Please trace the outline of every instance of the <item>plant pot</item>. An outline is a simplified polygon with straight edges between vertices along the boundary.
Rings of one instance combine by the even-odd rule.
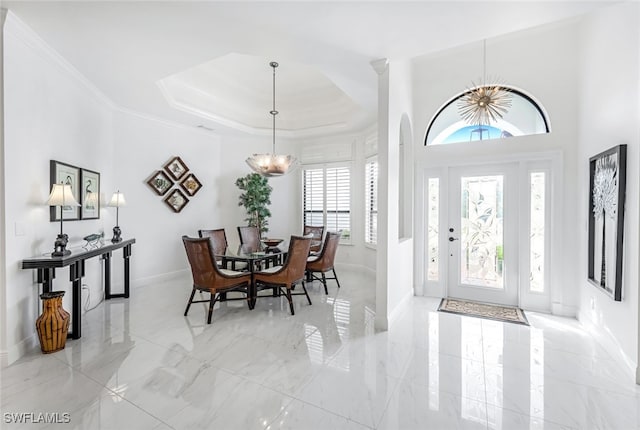
[[[43,311],[36,321],[36,327],[41,347],[42,352],[46,354],[56,352],[65,348],[70,319],[70,314],[62,308],[62,298],[66,292],[62,291],[53,291],[39,295],[43,301]]]

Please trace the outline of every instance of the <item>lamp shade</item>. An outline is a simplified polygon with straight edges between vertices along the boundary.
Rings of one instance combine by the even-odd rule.
[[[108,202],[108,206],[113,207],[121,207],[126,206],[126,201],[124,196],[122,192],[116,191],[113,195],[109,203]]]
[[[50,206],[81,206],[75,199],[70,185],[60,184],[53,184],[51,192],[47,200],[46,204]]]

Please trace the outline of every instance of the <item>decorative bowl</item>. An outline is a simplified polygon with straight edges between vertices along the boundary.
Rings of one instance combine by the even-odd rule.
[[[263,242],[265,246],[270,247],[275,247],[279,245],[283,240],[281,239],[276,239],[270,238],[272,239],[262,239],[262,244]]]

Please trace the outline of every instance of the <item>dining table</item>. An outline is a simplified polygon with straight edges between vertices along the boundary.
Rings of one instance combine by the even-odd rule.
[[[262,243],[256,247],[245,245],[240,245],[236,247],[227,247],[224,253],[215,255],[216,259],[222,261],[222,267],[226,269],[235,267],[237,262],[243,262],[247,264],[247,269],[251,274],[251,283],[248,294],[249,305],[250,309],[254,308],[257,296],[257,291],[254,280],[254,274],[258,271],[265,269],[271,266],[282,265],[286,258],[288,250],[288,241],[282,241],[276,246],[267,246]],[[278,289],[274,286],[273,291],[274,298],[278,293]],[[222,300],[226,299],[223,294]]]

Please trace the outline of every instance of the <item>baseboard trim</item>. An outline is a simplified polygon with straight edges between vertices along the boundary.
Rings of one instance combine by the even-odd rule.
[[[9,347],[8,350],[0,352],[0,367],[6,367],[8,366],[27,354],[31,350],[37,347],[39,342],[35,333],[30,336],[24,339],[18,343]]]
[[[343,268],[353,270],[358,270],[371,275],[376,276],[376,270],[360,264],[346,263],[337,263],[336,265],[335,263],[336,268]]]
[[[614,359],[623,365],[622,369],[629,377],[637,383],[639,383],[639,368],[629,356],[625,353],[616,339],[609,331],[605,330],[593,323],[586,313],[581,311],[578,315],[578,320],[593,336],[596,341],[606,350],[611,353]]]
[[[188,277],[190,274],[189,269],[184,269],[176,271],[164,273],[159,275],[157,275],[141,278],[136,279],[131,282],[131,286],[135,288],[139,288],[159,283],[171,281],[181,278]]]
[[[554,315],[559,316],[579,319],[578,316],[578,308],[574,306],[570,306],[564,305],[560,303],[552,303],[551,308],[551,314]]]

